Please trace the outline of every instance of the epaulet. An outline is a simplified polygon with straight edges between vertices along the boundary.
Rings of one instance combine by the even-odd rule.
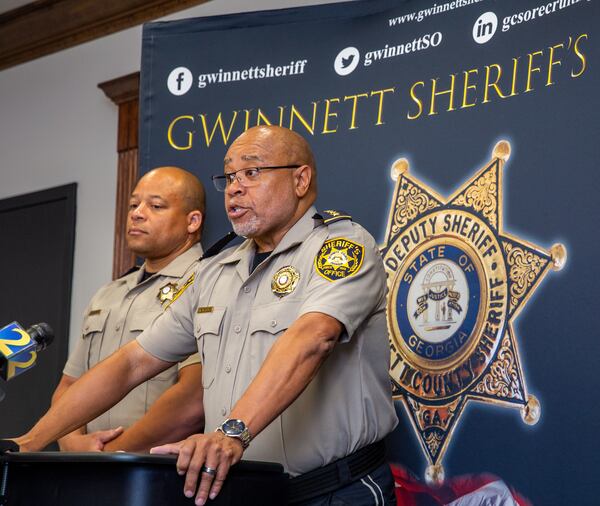
[[[134,272],[139,270],[142,266],[140,265],[134,265],[134,266],[117,278],[118,279],[122,278]]]
[[[229,243],[238,236],[231,230],[229,233],[220,239],[208,248],[204,253],[200,259],[201,260],[214,256],[221,252],[228,243]]]
[[[321,219],[325,225],[327,225],[343,220],[348,220],[352,221],[352,218],[350,214],[344,211],[340,210],[324,210],[314,215],[312,219]]]

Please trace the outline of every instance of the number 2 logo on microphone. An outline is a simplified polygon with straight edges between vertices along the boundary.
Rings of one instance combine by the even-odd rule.
[[[18,353],[31,342],[31,338],[28,333],[21,328],[16,321],[0,329],[0,352],[6,358],[10,358]]]

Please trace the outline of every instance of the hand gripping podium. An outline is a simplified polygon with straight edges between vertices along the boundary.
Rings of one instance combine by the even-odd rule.
[[[40,452],[36,453],[8,453],[0,456],[0,505],[10,506],[192,506],[194,501],[183,496],[184,477],[177,474],[175,466],[176,457],[125,453],[79,453]],[[242,505],[247,506],[281,506],[286,504],[288,476],[279,464],[247,461],[242,461],[232,467],[220,493],[213,501],[208,500],[207,505],[214,506]]]

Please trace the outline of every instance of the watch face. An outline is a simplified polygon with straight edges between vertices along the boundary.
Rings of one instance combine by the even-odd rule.
[[[245,423],[240,420],[234,419],[230,419],[225,422],[222,427],[224,432],[229,435],[238,435],[242,433],[245,429]]]

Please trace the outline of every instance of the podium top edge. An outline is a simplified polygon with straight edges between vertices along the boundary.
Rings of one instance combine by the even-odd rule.
[[[175,466],[177,458],[175,455],[155,455],[140,453],[112,452],[108,453],[98,452],[79,453],[73,452],[44,452],[12,453],[0,454],[0,462],[19,464],[32,463],[65,463],[125,464],[146,465],[162,465]],[[232,467],[232,472],[238,472],[283,473],[283,467],[277,463],[252,461],[242,461]]]
[[[79,463],[89,462],[98,463],[108,462],[113,463],[157,464],[175,465],[176,460],[176,456],[172,455],[153,455],[141,453],[112,452],[108,453],[98,452],[29,452],[23,453],[15,452],[13,453],[7,453],[0,456],[2,462],[28,463],[39,462],[66,463],[74,462]]]

